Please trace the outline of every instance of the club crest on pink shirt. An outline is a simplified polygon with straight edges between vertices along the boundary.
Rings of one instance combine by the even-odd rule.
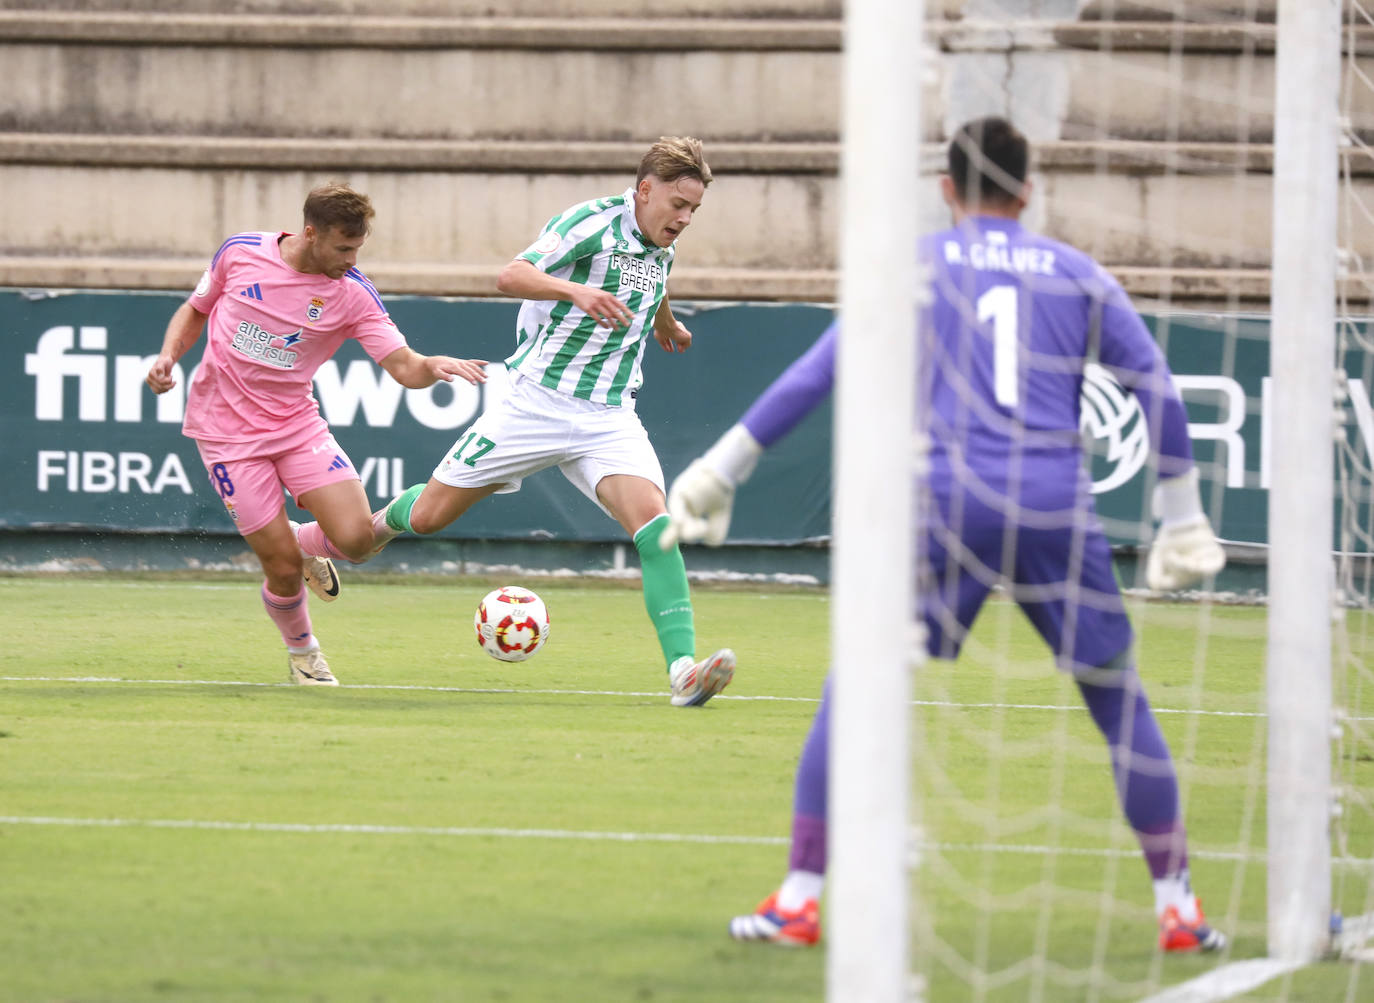
[[[309,322],[314,323],[319,321],[323,315],[325,304],[325,300],[317,296],[311,298],[309,305],[306,311],[306,315]]]

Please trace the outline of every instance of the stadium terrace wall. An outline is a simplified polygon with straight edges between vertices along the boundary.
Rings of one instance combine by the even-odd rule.
[[[6,475],[0,489],[0,569],[30,567],[80,554],[92,568],[130,564],[188,566],[245,552],[187,439],[181,436],[182,387],[158,399],[141,382],[181,295],[0,290],[0,402]],[[1208,510],[1223,539],[1263,550],[1269,471],[1266,445],[1271,421],[1267,320],[1260,316],[1176,314],[1147,315],[1184,392]],[[649,348],[638,408],[670,479],[735,420],[758,392],[814,339],[830,320],[830,310],[810,305],[674,304],[696,337],[691,352],[673,357]],[[444,450],[506,383],[498,365],[488,386],[403,390],[351,344],[318,373],[315,396],[376,504],[427,477]],[[521,563],[612,570],[626,561],[620,529],[551,470],[528,480],[520,492],[483,503],[438,537],[400,546],[390,563],[461,569],[471,564]],[[825,539],[829,530],[830,410],[826,406],[764,457],[754,481],[739,495],[728,548],[695,554],[688,563],[746,570],[740,564],[825,577]],[[1092,471],[1108,536],[1125,552],[1141,542],[1149,488],[1145,424],[1133,400],[1107,374],[1095,370],[1085,384],[1084,428],[1093,445]],[[501,360],[512,347],[516,303],[396,296],[388,307],[413,346],[424,352]],[[1347,435],[1368,445],[1374,436],[1371,359],[1352,355]],[[872,432],[893,439],[893,457],[901,456],[899,423]],[[895,465],[872,471],[874,491],[899,472]]]

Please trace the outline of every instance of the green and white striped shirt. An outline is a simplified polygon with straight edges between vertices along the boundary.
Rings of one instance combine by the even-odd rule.
[[[550,219],[536,242],[518,256],[550,275],[609,291],[624,303],[634,317],[630,327],[616,330],[604,328],[569,301],[524,301],[517,316],[517,350],[505,361],[509,368],[565,394],[613,406],[626,404],[642,381],[641,364],[644,348],[653,339],[653,321],[664,295],[676,245],[661,249],[642,236],[635,227],[634,187],[619,195],[583,202]]]

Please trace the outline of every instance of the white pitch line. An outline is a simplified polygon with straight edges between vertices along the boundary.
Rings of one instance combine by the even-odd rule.
[[[89,828],[149,828],[312,834],[419,835],[457,837],[486,837],[623,842],[655,842],[778,846],[790,844],[790,837],[594,831],[532,828],[492,827],[409,826],[356,823],[320,823],[246,822],[222,820],[93,818],[0,815],[0,825],[20,825]],[[1101,847],[1079,847],[984,843],[925,842],[918,844],[920,849],[951,853],[961,853],[1083,856],[1133,858],[1140,854],[1136,849]],[[1189,856],[1197,859],[1262,862],[1264,854],[1190,849]],[[1340,858],[1333,863],[1371,865],[1368,859]]]
[[[1016,854],[1040,856],[1085,856],[1107,858],[1134,859],[1140,856],[1139,849],[1123,847],[1083,847],[1024,844],[926,842],[919,845],[920,849],[943,852],[1002,854]],[[1263,851],[1206,850],[1189,847],[1188,858],[1227,862],[1266,863],[1269,856]],[[1374,860],[1364,857],[1336,856],[1331,859],[1334,866],[1358,868],[1374,868]]]
[[[595,696],[630,698],[656,698],[664,695],[663,691],[619,691],[564,689],[483,688],[425,685],[385,684],[341,684],[337,689],[360,690],[445,692],[473,694],[509,694]],[[0,676],[0,682],[111,683],[130,685],[231,686],[296,689],[293,683],[230,680],[176,679],[144,679],[121,677],[84,676],[78,677]],[[912,700],[913,706],[949,709],[977,709],[1026,711],[1085,712],[1083,705],[1050,705],[1046,704]],[[1155,714],[1250,718],[1267,718],[1265,712],[1256,712],[1154,707]],[[741,695],[723,694],[713,698],[721,701],[819,703],[819,698],[769,695]],[[1349,717],[1349,721],[1374,721],[1374,717]]]
[[[1307,967],[1313,961],[1289,961],[1267,958],[1231,962],[1203,975],[1171,987],[1145,999],[1140,1003],[1218,1003],[1248,992],[1273,979]],[[1374,934],[1374,913],[1344,920],[1344,934],[1337,936],[1338,945],[1347,959],[1361,960],[1355,955],[1360,944]]]
[[[646,842],[729,845],[786,845],[790,841],[784,837],[667,833],[646,833],[490,827],[393,826],[358,824],[321,824],[223,821],[217,820],[89,818],[38,816],[0,816],[0,825],[61,826],[96,828],[139,828],[309,834],[344,834],[573,840],[607,842]],[[1305,967],[1307,963],[1262,959],[1249,959],[1226,964],[1204,975],[1169,988],[1148,998],[1141,1003],[1218,1003],[1244,993],[1282,975]],[[1036,852],[1081,853],[1100,855],[1134,855],[1134,851],[1102,849],[928,843],[928,847],[937,849],[1027,853]],[[1191,852],[1190,856],[1232,859],[1237,854]],[[1370,917],[1356,917],[1350,924],[1367,923]]]
[[[1144,999],[1140,1003],[1216,1003],[1245,993],[1275,978],[1304,967],[1304,963],[1263,958],[1228,963],[1198,977],[1176,985]]]
[[[644,697],[655,698],[665,696],[667,691],[616,691],[561,689],[488,688],[393,684],[340,684],[340,690],[413,691],[498,695],[515,694],[626,697],[640,698]],[[107,683],[138,685],[223,686],[296,689],[296,684],[289,682],[264,682],[232,680],[166,679],[135,679],[123,677],[101,677],[97,676],[69,677],[0,676],[0,682]],[[765,701],[819,703],[818,698],[761,695],[722,695],[715,698],[742,701]]]
[[[102,581],[90,579],[80,580],[81,585],[103,588],[126,588],[142,590],[239,591],[243,589],[245,583],[220,583],[190,582],[180,583],[171,581],[152,582]],[[20,577],[0,577],[0,588],[10,586],[21,586],[29,588],[42,584],[49,584],[66,586],[70,583],[65,580],[49,579],[35,579]],[[13,569],[0,569],[0,571],[8,571]]]
[[[950,843],[935,842],[919,844],[921,849],[945,852],[1000,854],[1084,856],[1107,858],[1133,859],[1140,856],[1140,851],[1134,848],[1051,846],[1027,844],[974,843]],[[1189,847],[1188,854],[1189,858],[1234,862],[1239,861],[1262,862],[1267,859],[1263,852],[1226,851],[1201,850]]]
[[[784,837],[735,836],[704,834],[648,833],[490,827],[402,826],[360,824],[319,824],[180,819],[81,818],[40,816],[0,816],[0,825],[56,826],[102,828],[145,828],[316,834],[350,834],[416,836],[481,837],[628,842],[651,842],[785,846],[790,841]]]

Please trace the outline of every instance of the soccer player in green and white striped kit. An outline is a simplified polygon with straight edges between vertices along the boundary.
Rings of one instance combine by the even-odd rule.
[[[668,352],[683,352],[691,345],[692,335],[673,315],[665,288],[678,238],[690,223],[712,178],[699,139],[669,136],[653,144],[643,158],[633,186],[621,194],[579,203],[548,221],[537,240],[503,269],[496,284],[501,293],[524,300],[518,315],[516,351],[506,360],[511,380],[509,394],[463,432],[425,485],[414,485],[373,516],[375,553],[401,532],[434,533],[455,521],[474,503],[492,494],[518,491],[524,477],[556,465],[573,484],[630,533],[641,560],[645,604],[664,653],[674,706],[701,706],[731,682],[736,658],[728,648],[696,661],[693,611],[683,558],[676,544],[664,550],[659,539],[668,523],[662,469],[634,408],[643,354],[651,338]],[[301,527],[298,537],[305,553],[348,560],[313,523]]]

